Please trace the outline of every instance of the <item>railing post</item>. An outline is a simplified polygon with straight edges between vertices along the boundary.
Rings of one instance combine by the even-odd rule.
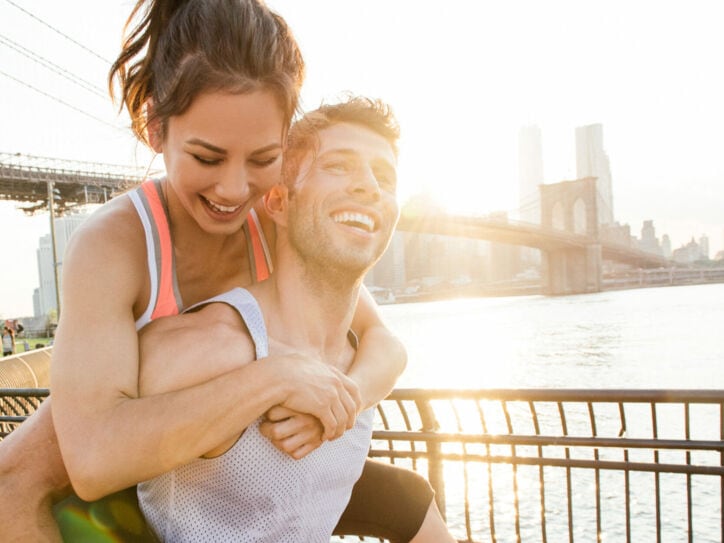
[[[440,443],[436,441],[428,441],[426,444],[428,455],[428,479],[435,492],[436,503],[443,519],[446,519],[446,508],[444,474],[442,454],[442,448]],[[434,432],[439,429],[439,425],[437,421],[429,399],[419,398],[415,401],[420,417],[423,426],[422,431],[427,432]]]

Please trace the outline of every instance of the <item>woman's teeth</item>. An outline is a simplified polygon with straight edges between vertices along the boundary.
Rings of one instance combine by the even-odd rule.
[[[214,210],[220,213],[232,213],[236,211],[241,207],[240,205],[234,206],[225,206],[214,202],[205,198],[204,198],[208,205]]]

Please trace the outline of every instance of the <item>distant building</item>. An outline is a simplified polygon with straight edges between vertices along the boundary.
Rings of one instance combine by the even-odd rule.
[[[699,244],[692,237],[691,241],[685,245],[673,251],[672,257],[675,262],[682,263],[692,263],[701,260],[701,249]]]
[[[536,224],[540,224],[540,198],[539,185],[543,183],[542,137],[540,128],[535,125],[520,127],[518,145],[519,191],[519,220]]]
[[[40,292],[39,288],[35,288],[33,292],[33,315],[37,317],[43,314],[41,309],[40,298]]]
[[[660,254],[662,253],[659,241],[655,234],[655,228],[652,220],[644,220],[641,232],[641,238],[639,244],[640,249],[644,251],[656,254]]]
[[[602,228],[600,232],[601,238],[607,241],[627,246],[634,247],[636,246],[637,240],[631,234],[630,225],[613,222],[615,223]]]
[[[34,309],[36,317],[47,315],[50,310],[57,309],[57,300],[55,288],[55,281],[51,235],[47,234],[39,238],[38,248],[36,252],[38,265],[39,285],[36,304],[36,297],[34,292]],[[72,214],[56,219],[55,224],[56,250],[59,281],[60,279],[64,252],[72,234],[87,218],[88,214]]]
[[[666,234],[663,234],[661,242],[662,255],[666,258],[671,258],[672,254],[670,237]]]
[[[366,285],[388,288],[399,288],[404,287],[406,279],[405,268],[405,253],[404,232],[398,231],[394,233],[386,252],[376,264],[367,274],[364,281]]]
[[[609,159],[604,149],[603,142],[603,129],[601,124],[593,124],[576,128],[576,166],[578,179],[593,177],[597,178],[598,208],[598,226],[606,226],[614,223],[612,181]]]
[[[700,249],[700,260],[709,260],[709,238],[705,234],[700,237],[699,245]]]

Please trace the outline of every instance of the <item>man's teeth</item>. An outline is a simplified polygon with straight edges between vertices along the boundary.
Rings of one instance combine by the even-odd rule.
[[[334,215],[333,220],[338,223],[342,223],[347,225],[365,229],[368,231],[372,231],[375,225],[373,217],[360,213],[348,212],[343,212]]]
[[[207,202],[211,208],[218,212],[223,213],[230,213],[234,212],[240,208],[240,205],[234,206],[224,206],[216,203],[210,200],[206,199]]]

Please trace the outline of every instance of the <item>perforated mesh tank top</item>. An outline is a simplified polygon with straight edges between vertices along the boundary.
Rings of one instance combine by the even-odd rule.
[[[295,460],[278,450],[259,431],[260,419],[251,424],[231,449],[217,458],[196,460],[173,471],[138,485],[139,503],[144,514],[160,539],[167,542],[327,543],[349,499],[353,485],[360,476],[368,451],[372,428],[373,408],[359,415],[355,426],[338,439],[324,444],[301,460]],[[267,336],[260,308],[251,294],[243,289],[234,289],[205,303],[219,301],[227,303],[238,311],[246,325],[255,344],[257,359],[268,355]]]

